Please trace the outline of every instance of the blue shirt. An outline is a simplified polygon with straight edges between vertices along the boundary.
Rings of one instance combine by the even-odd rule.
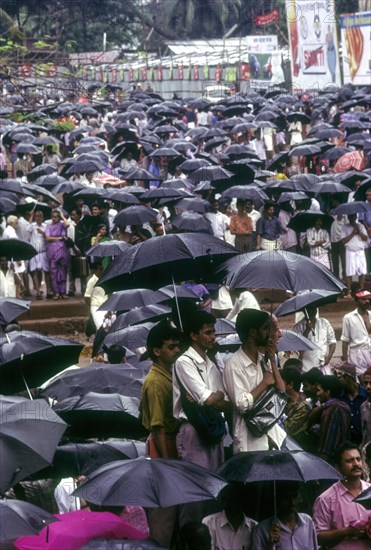
[[[256,227],[256,233],[265,239],[273,241],[279,239],[281,230],[281,226],[278,218],[274,216],[271,220],[265,217],[261,217],[257,222]]]
[[[344,402],[348,405],[351,410],[351,421],[350,426],[352,443],[361,444],[362,440],[361,410],[362,405],[368,398],[367,394],[365,390],[362,386],[359,386],[359,393],[352,401],[344,391],[340,398],[340,400]]]
[[[312,519],[308,514],[301,513],[296,515],[297,521],[295,528],[292,530],[278,520],[277,521],[280,527],[280,541],[275,547],[284,550],[318,550],[317,536]],[[253,532],[253,543],[252,548],[255,550],[266,550],[269,539],[269,530],[273,521],[275,521],[273,517],[271,517],[259,523],[255,528]]]

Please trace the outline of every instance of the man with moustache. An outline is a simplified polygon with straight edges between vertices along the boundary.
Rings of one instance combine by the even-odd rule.
[[[335,550],[365,550],[370,548],[370,540],[366,536],[364,524],[368,521],[370,513],[360,504],[353,501],[362,492],[368,488],[371,484],[362,480],[362,460],[360,452],[357,446],[350,442],[346,442],[337,448],[334,457],[334,461],[337,469],[344,478],[334,484],[316,499],[313,509],[313,518],[317,533],[318,541],[322,548],[331,548]]]
[[[266,312],[254,309],[244,309],[238,314],[236,322],[236,330],[242,343],[241,347],[233,355],[226,364],[223,375],[223,380],[226,391],[235,408],[233,422],[233,454],[246,451],[268,450],[270,448],[280,448],[286,436],[285,432],[276,424],[263,437],[256,437],[250,433],[246,425],[245,416],[253,407],[255,402],[271,385],[275,385],[280,391],[285,391],[285,385],[281,377],[275,361],[275,354],[277,343],[281,335],[277,319]]]

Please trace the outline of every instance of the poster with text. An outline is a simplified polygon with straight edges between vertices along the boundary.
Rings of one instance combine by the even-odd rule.
[[[286,12],[289,34],[291,58],[292,81],[294,90],[317,90],[330,89],[341,84],[338,51],[338,42],[336,32],[336,24],[334,0],[289,0],[286,4]]]
[[[341,40],[343,55],[343,65],[344,83],[351,83],[354,85],[369,86],[371,83],[371,12],[361,12],[357,13],[340,15]]]

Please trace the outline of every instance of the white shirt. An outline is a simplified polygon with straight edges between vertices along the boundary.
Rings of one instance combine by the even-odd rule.
[[[3,232],[2,238],[5,239],[19,239],[18,235],[17,235],[16,231],[12,226],[8,225],[7,225]]]
[[[205,361],[191,345],[188,349],[176,362],[173,369],[173,416],[178,419],[188,420],[181,406],[181,399],[179,386],[177,376],[184,388],[195,400],[199,405],[203,405],[213,392],[222,391],[224,392],[221,374],[216,366],[207,356]]]
[[[209,212],[205,214],[205,216],[210,222],[212,227],[212,229],[214,236],[220,239],[224,240],[225,238],[225,233],[226,225],[224,217],[222,213],[220,212]]]
[[[226,363],[223,374],[223,381],[225,389],[229,398],[233,403],[235,407],[233,422],[233,450],[234,454],[240,452],[264,450],[268,450],[269,446],[268,435],[276,444],[280,448],[286,436],[285,432],[276,424],[269,430],[268,434],[259,438],[252,435],[247,428],[243,414],[244,414],[254,406],[254,399],[251,393],[263,380],[263,371],[260,367],[260,362],[263,358],[263,355],[259,354],[258,362],[259,366],[252,362],[240,347]],[[269,363],[266,368],[271,371]]]
[[[99,286],[95,286],[98,278],[94,273],[90,278],[87,283],[86,289],[84,297],[90,298],[90,307],[99,307],[106,301],[108,297],[105,292],[103,288]]]
[[[229,313],[226,318],[231,321],[235,322],[238,314],[242,309],[247,309],[251,308],[260,310],[261,309],[254,295],[249,291],[243,291],[236,299],[232,309]]]
[[[261,216],[260,212],[254,209],[250,212],[248,212],[248,214],[252,220],[253,226],[253,231],[256,231],[256,225],[257,221],[261,218]]]
[[[341,216],[333,215],[334,221],[331,226],[330,234],[331,242],[339,242],[342,238],[342,230],[344,226],[347,222],[347,217],[343,215]]]
[[[54,497],[56,501],[58,508],[59,514],[80,510],[80,499],[71,495],[76,488],[76,485],[72,477],[69,478],[63,478],[60,482],[56,487],[54,491]]]
[[[212,541],[212,550],[248,550],[251,548],[252,540],[252,533],[257,522],[250,518],[244,516],[244,522],[239,527],[237,531],[235,531],[231,524],[230,524],[224,511],[222,511],[203,518],[202,523],[208,526]]]
[[[327,355],[330,344],[336,344],[336,339],[334,329],[328,320],[323,318],[318,317],[315,321],[314,334],[311,330],[306,337],[312,342],[317,345],[320,349],[311,351],[304,351],[302,356],[303,368],[303,372],[307,372],[314,367],[319,367],[320,365],[324,365],[326,355]],[[304,320],[294,325],[293,330],[302,335],[304,334],[306,327],[306,320]]]
[[[359,235],[354,235],[348,242],[344,244],[346,250],[355,252],[363,250],[367,248],[368,246],[367,240],[363,241]],[[342,239],[352,234],[354,227],[348,223],[343,226],[341,236]],[[362,234],[367,235],[366,229],[361,223],[356,223],[359,229]]]
[[[341,340],[348,343],[350,349],[371,349],[371,336],[368,332],[364,322],[361,316],[356,309],[345,315],[343,319],[343,324]],[[371,322],[371,312],[369,310],[368,314]]]
[[[14,270],[8,269],[5,275],[1,269],[0,272],[0,297],[16,298],[16,288],[14,276]]]

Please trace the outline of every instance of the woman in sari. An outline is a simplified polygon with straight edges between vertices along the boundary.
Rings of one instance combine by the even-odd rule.
[[[47,244],[47,256],[50,266],[50,272],[52,289],[54,294],[53,299],[58,300],[59,298],[66,299],[66,288],[69,251],[66,243],[67,239],[67,229],[69,222],[59,210],[52,210],[51,223],[47,225],[45,232],[45,237]]]

